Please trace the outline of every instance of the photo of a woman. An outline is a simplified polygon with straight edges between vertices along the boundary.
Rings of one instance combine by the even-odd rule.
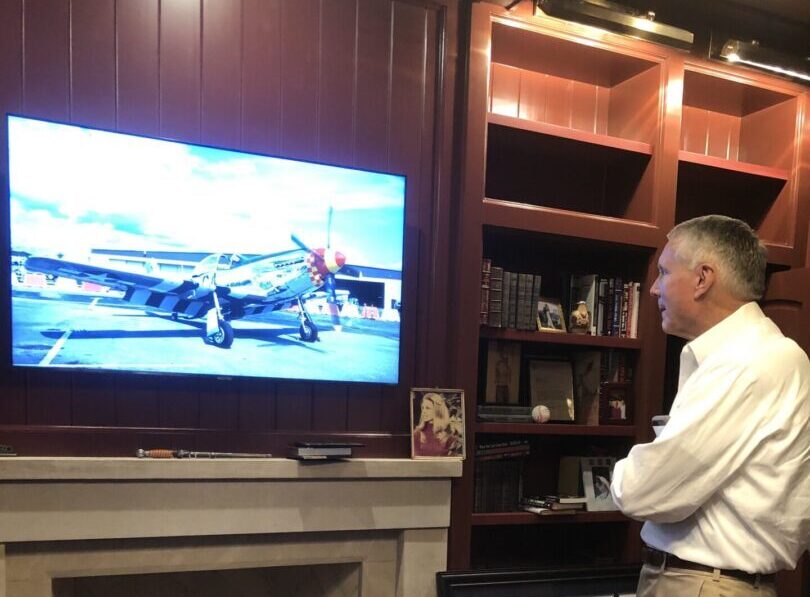
[[[444,457],[459,458],[464,456],[463,392],[458,390],[413,389],[411,393],[412,441],[412,457],[417,458],[439,458]]]

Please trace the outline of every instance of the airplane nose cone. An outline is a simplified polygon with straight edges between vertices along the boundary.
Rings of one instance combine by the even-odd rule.
[[[343,267],[345,263],[345,256],[343,253],[339,252],[335,252],[335,261],[338,267],[338,269]]]

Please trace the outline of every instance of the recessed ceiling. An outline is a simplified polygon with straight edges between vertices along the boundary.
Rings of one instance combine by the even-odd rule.
[[[769,13],[794,21],[796,21],[810,25],[810,0],[730,0],[734,3],[742,5]],[[810,36],[810,30],[807,35]]]

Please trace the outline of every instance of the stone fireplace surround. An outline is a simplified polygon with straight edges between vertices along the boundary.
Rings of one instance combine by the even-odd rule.
[[[132,458],[42,458],[14,457],[0,459],[0,597],[52,597],[55,586],[96,577],[109,585],[119,575],[150,574],[157,578],[187,573],[219,571],[221,582],[253,582],[264,577],[258,571],[296,571],[324,596],[360,595],[364,597],[435,597],[435,573],[446,568],[447,529],[449,525],[451,478],[461,476],[461,462],[394,459],[361,459],[336,462],[301,462],[282,459],[252,460],[143,460]]]

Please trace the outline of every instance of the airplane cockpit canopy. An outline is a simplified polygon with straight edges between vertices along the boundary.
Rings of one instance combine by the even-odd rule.
[[[192,275],[197,275],[206,272],[228,270],[243,261],[243,257],[235,253],[215,253],[203,258],[195,267]]]

